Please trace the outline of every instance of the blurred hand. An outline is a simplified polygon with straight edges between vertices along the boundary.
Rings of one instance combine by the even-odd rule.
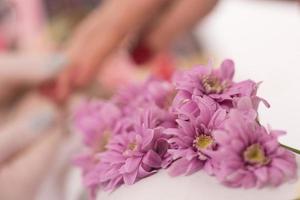
[[[105,58],[122,45],[126,45],[133,44],[131,53],[134,59],[139,63],[143,62],[156,53],[167,47],[177,36],[190,29],[213,8],[217,0],[155,0],[142,0],[138,1],[134,0],[107,0],[100,7],[94,10],[82,23],[75,32],[69,43],[66,54],[70,62],[66,70],[60,76],[57,85],[57,97],[62,100],[68,96],[72,89],[84,86],[91,81]]]
[[[39,54],[5,53],[0,53],[0,83],[1,83],[7,86],[7,84],[17,86],[19,85],[24,86],[34,86],[41,83],[52,79],[58,75],[63,69],[63,65],[67,63],[64,56],[59,54]]]
[[[15,200],[31,200],[36,199],[36,195],[38,194],[42,184],[48,173],[51,168],[56,160],[55,158],[62,138],[61,132],[57,131],[52,131],[45,133],[45,136],[40,138],[33,143],[25,149],[24,148],[23,152],[16,155],[6,162],[1,164],[0,171],[0,199]]]
[[[0,128],[0,199],[15,200],[30,200],[34,199],[43,181],[55,163],[58,151],[64,137],[63,136],[59,120],[58,111],[52,103],[38,95],[29,95],[17,106],[12,115],[8,116],[7,122],[2,124]]]
[[[58,74],[62,71],[66,61],[64,56],[59,54],[42,54],[8,53],[0,53],[0,105],[3,103],[8,102],[20,93],[20,89],[29,88],[33,88],[40,84],[51,80],[58,76]]]

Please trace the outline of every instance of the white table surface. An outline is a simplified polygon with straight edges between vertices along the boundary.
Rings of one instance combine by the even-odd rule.
[[[111,193],[103,192],[99,191],[97,200],[293,200],[297,198],[296,194],[300,194],[296,190],[299,189],[299,183],[292,182],[290,183],[285,183],[279,187],[275,188],[265,188],[259,189],[255,188],[251,189],[233,188],[229,188],[222,185],[213,177],[208,175],[203,172],[199,172],[187,177],[183,176],[177,177],[170,177],[165,171],[161,171],[156,174],[140,181],[131,186],[123,185],[115,191]]]

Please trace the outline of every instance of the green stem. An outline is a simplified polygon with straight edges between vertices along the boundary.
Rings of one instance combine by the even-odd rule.
[[[281,146],[295,153],[300,155],[300,150],[296,149],[286,145],[282,144],[280,144]]]

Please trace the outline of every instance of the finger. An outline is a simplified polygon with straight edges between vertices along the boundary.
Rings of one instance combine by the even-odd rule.
[[[163,49],[169,46],[171,42],[183,33],[189,30],[211,11],[216,4],[218,0],[188,0],[190,1],[179,0],[174,3],[173,7],[170,8],[153,27],[151,31],[145,36],[144,40],[145,44],[149,46],[152,51],[158,51]]]
[[[52,96],[57,100],[61,102],[65,100],[68,96],[74,86],[72,79],[76,79],[76,73],[74,73],[80,62],[82,55],[83,47],[87,46],[88,39],[92,37],[93,32],[98,24],[98,13],[99,8],[93,11],[80,25],[74,32],[73,36],[68,42],[67,49],[65,54],[67,59],[69,63],[65,70],[59,75],[54,88],[52,88]]]
[[[71,66],[77,63],[76,61],[80,60],[80,57],[76,57],[76,55],[79,55],[82,50],[82,45],[86,43],[87,38],[91,38],[92,35],[98,24],[99,7],[89,14],[87,18],[82,22],[80,24],[74,32],[73,35],[67,44],[67,54],[69,59],[70,57],[71,65]]]
[[[14,160],[9,163],[3,167],[0,171],[0,199],[35,199],[34,197],[42,182],[47,173],[53,165],[62,137],[63,137],[61,132],[59,130],[50,132],[44,137],[37,141],[35,145],[33,145]]]
[[[58,123],[58,112],[54,105],[46,99],[38,95],[34,94],[27,97],[17,107],[13,112],[15,112],[15,115],[11,117],[9,121],[3,125],[0,129],[0,164],[18,152],[25,148],[31,144],[46,133],[46,130],[51,129],[51,127]]]
[[[1,80],[8,83],[24,85],[29,85],[29,86],[37,84],[55,77],[62,71],[64,66],[67,62],[65,56],[59,53],[55,54],[26,54],[22,55],[18,54],[13,54],[0,54],[0,76]],[[22,73],[19,71],[22,70]]]
[[[64,102],[70,94],[70,93],[72,89],[71,81],[73,72],[72,74],[73,69],[71,68],[69,68],[61,74],[59,76],[56,83],[55,82],[55,87],[54,91],[55,95],[54,95],[56,99],[60,102]]]
[[[93,30],[89,38],[85,38],[85,39],[81,45],[81,51],[75,55],[70,57],[80,57],[78,64],[81,68],[81,72],[78,78],[79,85],[86,83],[95,72],[103,59],[109,54],[116,48],[117,48],[122,41],[132,29],[134,29],[145,21],[150,17],[152,12],[155,12],[156,9],[166,1],[159,0],[146,0],[142,1],[126,0],[122,1],[112,0],[107,2],[99,10],[98,20],[96,29]],[[84,52],[84,55],[81,54]]]

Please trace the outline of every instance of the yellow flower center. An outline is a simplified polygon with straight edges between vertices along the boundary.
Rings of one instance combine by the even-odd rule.
[[[201,135],[197,137],[196,138],[194,141],[194,146],[198,151],[206,149],[210,147],[213,143],[213,138],[211,136],[207,135]]]
[[[133,151],[136,151],[138,147],[138,143],[137,145],[136,141],[134,141],[130,142],[127,146],[127,147],[123,153],[123,155],[127,156],[131,154],[130,153]]]
[[[137,145],[136,142],[131,142],[130,144],[129,142],[127,149],[133,151],[137,149]]]
[[[107,130],[105,131],[104,132],[100,140],[99,139],[99,143],[98,143],[96,151],[98,152],[102,152],[106,150],[106,146],[108,143],[111,137],[111,132]]]
[[[269,161],[269,159],[267,158],[263,149],[260,144],[253,144],[247,148],[246,149],[243,154],[244,160],[249,163],[252,164],[264,165],[268,163]]]
[[[218,94],[222,92],[224,90],[224,86],[219,78],[212,76],[204,76],[202,80],[202,84],[206,92],[207,93],[209,94],[214,93]]]
[[[175,91],[171,91],[173,92],[170,92],[167,96],[163,106],[165,108],[169,108],[173,102],[174,99],[177,93]]]

